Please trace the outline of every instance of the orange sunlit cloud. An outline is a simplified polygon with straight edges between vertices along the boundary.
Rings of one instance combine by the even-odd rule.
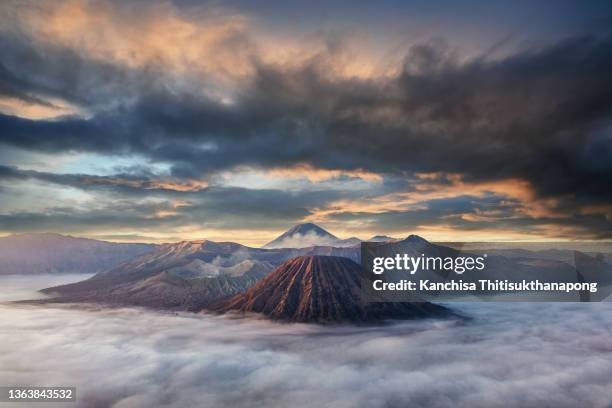
[[[466,221],[477,222],[492,222],[510,218],[526,217],[531,218],[541,218],[550,217],[563,218],[569,216],[555,209],[557,200],[551,199],[542,200],[537,198],[529,182],[519,179],[509,179],[496,181],[478,182],[468,182],[459,174],[428,173],[416,175],[417,182],[414,186],[415,191],[394,193],[371,197],[361,200],[341,200],[335,201],[323,208],[315,209],[308,220],[315,222],[323,222],[328,221],[335,215],[344,213],[379,214],[396,211],[413,211],[427,209],[427,201],[465,196],[481,198],[491,194],[507,198],[512,201],[508,206],[512,211],[512,215],[503,214],[502,210],[492,210],[488,211],[476,210],[472,213],[453,215]],[[497,234],[503,234],[508,238],[515,234],[498,230]],[[449,235],[449,229],[444,229],[445,236]],[[531,238],[533,234],[525,234]]]
[[[72,115],[80,113],[79,109],[63,101],[52,99],[43,102],[25,101],[20,99],[4,96],[0,97],[0,111],[14,116],[18,116],[23,118],[36,120],[41,119],[49,119],[66,115]]]
[[[320,182],[343,176],[350,177],[359,178],[365,181],[374,182],[382,182],[383,177],[379,174],[360,169],[354,170],[324,169],[320,168],[316,168],[309,164],[300,164],[291,167],[277,168],[269,170],[265,173],[270,177],[291,178],[305,178],[312,182]]]
[[[105,2],[89,2],[81,0],[68,0],[59,3],[57,7],[48,4],[44,13],[29,13],[24,18],[33,32],[48,41],[56,42],[88,54],[96,58],[110,60],[134,67],[139,67],[154,64],[161,64],[180,71],[191,70],[195,67],[204,72],[237,75],[246,74],[241,68],[248,69],[246,50],[226,45],[246,30],[246,20],[243,16],[223,14],[213,11],[207,15],[203,14],[198,16],[199,22],[182,15],[169,3],[135,9],[128,7],[117,7]]]
[[[324,65],[326,74],[330,76],[369,78],[397,73],[397,67],[355,47],[348,47],[349,39],[345,41],[345,52],[327,53],[328,44],[320,38],[281,38],[268,36],[252,23],[248,17],[217,4],[204,5],[187,15],[169,3],[156,4],[138,8],[120,7],[104,2],[90,2],[83,0],[65,0],[57,3],[40,5],[37,9],[22,10],[19,18],[40,40],[57,43],[102,60],[109,60],[131,67],[162,65],[176,73],[193,72],[212,76],[221,80],[236,80],[250,76],[254,72],[256,60],[281,65],[287,68],[298,68],[308,61],[316,61]]]
[[[152,218],[165,218],[175,216],[179,214],[179,210],[182,208],[191,206],[191,203],[187,201],[176,200],[160,208],[155,211]]]
[[[96,185],[106,185],[121,186],[139,189],[152,190],[165,190],[181,192],[195,192],[204,190],[209,187],[208,181],[192,179],[175,179],[171,180],[155,179],[151,180],[145,179],[129,179],[117,177],[96,177],[85,176],[80,177],[80,181],[85,184]]]
[[[534,218],[551,217],[563,217],[568,216],[554,210],[559,199],[542,199],[537,197],[533,188],[527,180],[513,178],[501,180],[481,182],[468,182],[464,180],[462,175],[454,173],[449,174],[443,173],[418,173],[416,177],[426,183],[416,184],[417,193],[404,193],[400,195],[409,199],[420,201],[464,196],[482,197],[491,194],[507,197],[518,201],[522,205],[518,211],[523,215]]]

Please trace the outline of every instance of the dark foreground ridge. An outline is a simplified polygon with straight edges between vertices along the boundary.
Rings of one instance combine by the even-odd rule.
[[[293,322],[340,323],[344,322],[369,323],[382,321],[388,319],[407,319],[448,316],[453,314],[444,307],[425,302],[413,303],[390,302],[386,303],[362,303],[360,295],[360,265],[346,258],[331,256],[299,256],[284,263],[244,293],[213,304],[207,309],[222,313],[232,311],[261,313],[274,320]]]

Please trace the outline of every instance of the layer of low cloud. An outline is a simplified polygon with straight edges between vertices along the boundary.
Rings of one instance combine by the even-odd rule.
[[[4,385],[72,385],[77,387],[78,405],[84,407],[208,406],[385,407],[492,407],[501,406],[528,407],[608,407],[612,401],[612,350],[609,343],[612,315],[609,304],[487,304],[456,305],[462,312],[473,317],[471,321],[417,321],[372,328],[332,327],[275,324],[260,320],[246,320],[184,314],[166,314],[135,309],[61,308],[2,304],[3,325],[0,329],[0,382]],[[42,279],[28,282],[31,289],[49,284]],[[2,284],[3,292],[13,288]]]

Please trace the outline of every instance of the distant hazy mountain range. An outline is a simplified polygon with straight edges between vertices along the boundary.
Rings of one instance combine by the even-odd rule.
[[[144,254],[158,247],[154,244],[130,243],[115,243],[50,233],[22,234],[0,237],[0,274],[95,273],[111,269],[123,262]],[[340,251],[330,248],[342,248],[358,246],[361,242],[358,238],[340,239],[315,224],[306,223],[294,226],[274,240],[264,246],[265,249],[274,249],[287,248],[291,254],[334,254]],[[195,271],[212,270],[210,266],[196,262],[188,267]],[[374,241],[394,240],[393,238],[377,235],[369,240]],[[293,253],[290,249],[304,249],[307,248],[317,248]],[[180,247],[188,244],[183,243],[169,245]],[[247,248],[252,253],[256,248]],[[207,240],[209,246],[214,244]],[[281,256],[279,260],[287,259]]]
[[[160,245],[141,255],[123,262],[84,281],[43,290],[54,297],[51,302],[94,302],[127,305],[137,305],[164,309],[197,311],[210,308],[218,312],[236,311],[261,313],[273,319],[308,322],[369,321],[380,319],[414,317],[442,313],[442,309],[426,306],[420,308],[411,304],[363,306],[355,299],[361,250],[358,240],[351,246],[314,224],[301,224],[292,228],[263,248],[254,248],[231,242],[189,241]],[[499,253],[488,255],[486,277],[493,279],[505,279],[512,275],[516,277],[552,276],[569,279],[575,278],[574,268],[567,262],[569,255],[565,251],[540,257],[533,251],[512,251],[510,257]],[[456,257],[466,253],[451,247],[433,244],[415,234],[400,240],[384,236],[375,236],[371,240],[391,253],[405,253],[416,256]],[[302,247],[304,237],[317,238],[308,241],[314,245]]]
[[[449,314],[446,309],[427,303],[412,304],[404,303],[378,303],[370,305],[361,304],[359,295],[360,245],[349,247],[316,246],[305,248],[283,248],[275,249],[253,248],[230,242],[194,241],[162,245],[148,253],[84,281],[47,289],[42,292],[55,296],[54,302],[94,302],[127,305],[135,305],[166,309],[197,311],[210,308],[216,312],[236,311],[241,312],[260,312],[269,317],[278,320],[306,322],[366,322],[394,318],[409,318],[439,316]],[[428,243],[411,235],[407,245]]]
[[[204,240],[161,245],[149,253],[123,263],[108,271],[99,273],[88,280],[55,288],[45,289],[46,293],[58,294],[58,301],[95,301],[187,310],[198,310],[215,300],[242,292],[286,260],[298,256],[321,255],[338,256],[358,261],[360,249],[358,245],[351,248],[339,248],[328,246],[317,246],[306,248],[291,248],[273,249],[253,248],[230,242],[215,242]]]
[[[114,243],[49,233],[41,234],[20,234],[0,238],[0,274],[86,273],[95,273],[110,269],[127,260],[143,254],[155,248],[153,244],[119,243]]]
[[[57,295],[57,301],[88,301],[138,305],[144,306],[185,310],[198,310],[221,298],[243,292],[264,276],[289,259],[299,256],[321,255],[343,257],[359,263],[360,256],[360,243],[359,239],[341,240],[314,224],[299,224],[287,231],[264,248],[254,248],[231,242],[195,241],[164,244],[143,255],[124,262],[85,281],[44,290]],[[311,245],[305,248],[305,237]],[[378,236],[379,241],[386,239]]]

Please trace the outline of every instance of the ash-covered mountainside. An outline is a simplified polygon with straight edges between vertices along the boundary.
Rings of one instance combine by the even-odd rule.
[[[270,249],[252,248],[230,242],[193,241],[161,245],[150,253],[126,262],[108,271],[99,273],[89,279],[76,283],[45,289],[41,292],[54,296],[53,302],[96,302],[145,306],[157,308],[168,308],[184,310],[197,310],[215,300],[242,292],[248,288],[287,259],[300,255],[321,254],[343,256],[357,260],[359,256],[359,248],[314,247],[298,249]]]
[[[388,319],[405,319],[444,316],[450,315],[449,309],[429,303],[362,303],[360,295],[360,265],[346,258],[330,256],[300,256],[287,261],[244,293],[212,305],[210,309],[217,312],[227,312],[231,311],[260,313],[274,320],[293,322],[339,323],[346,322],[364,323],[369,322],[376,322]]]
[[[48,301],[66,302],[95,302],[183,310],[199,310],[220,300],[243,292],[287,260],[297,257],[313,257],[321,256],[340,257],[360,263],[361,251],[360,245],[346,246],[321,245],[302,248],[254,248],[231,242],[204,241],[189,241],[160,245],[150,252],[122,263],[107,271],[101,272],[85,281],[42,290],[56,297]],[[524,278],[545,277],[559,279],[575,279],[575,269],[567,263],[554,260],[512,259],[501,256],[488,256],[486,275],[473,272],[462,276],[467,279],[476,279],[482,276],[503,279],[513,276]],[[386,236],[378,242],[368,242],[368,248],[376,248],[379,255],[393,255],[397,253],[405,253],[415,257],[424,256],[456,257],[467,255],[456,249],[430,243],[419,236],[412,235],[403,240],[388,240]],[[354,314],[357,318],[368,319],[381,311],[370,310]],[[449,277],[432,272],[430,277],[432,281]],[[336,319],[331,312],[330,319]],[[295,319],[303,319],[301,314]],[[391,309],[399,306],[386,306]]]
[[[265,260],[265,256],[260,260],[250,254],[248,248],[236,243],[218,243],[210,241],[196,241],[162,245],[152,252],[124,263],[113,269],[98,274],[87,280],[66,285],[45,289],[41,292],[55,296],[54,301],[61,302],[96,302],[187,310],[197,310],[213,300],[238,293],[249,287],[273,269],[275,265]]]

